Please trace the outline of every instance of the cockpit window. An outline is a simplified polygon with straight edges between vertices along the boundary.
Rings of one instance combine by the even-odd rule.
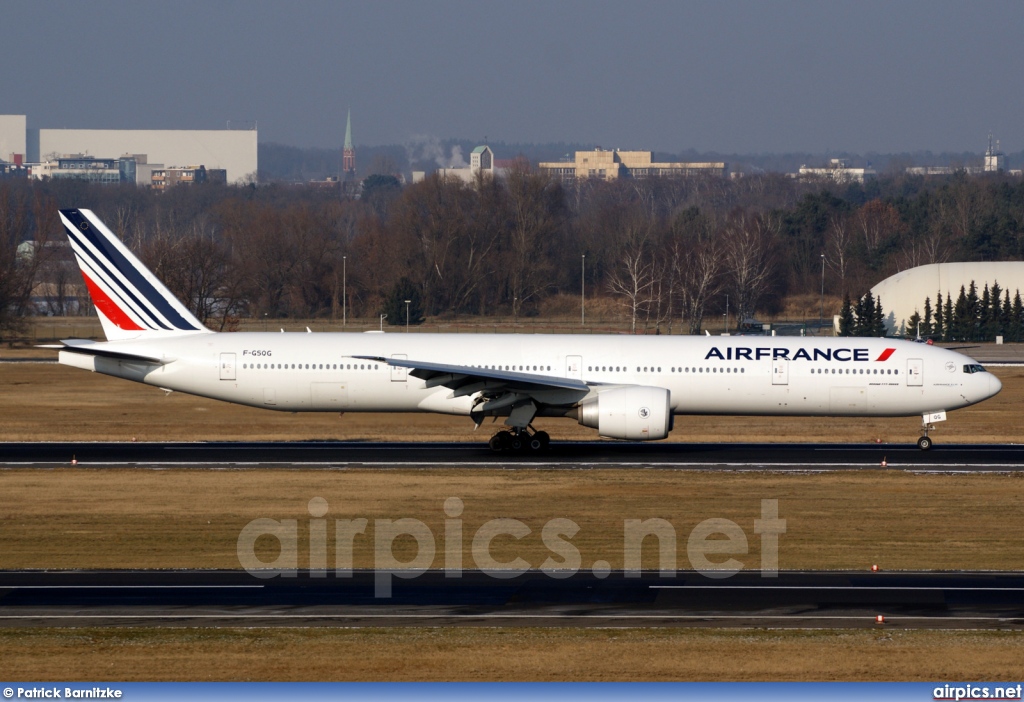
[[[972,374],[982,372],[986,372],[983,366],[979,364],[966,364],[963,368],[965,374]]]

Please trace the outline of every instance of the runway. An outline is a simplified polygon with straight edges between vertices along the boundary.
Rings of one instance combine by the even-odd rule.
[[[554,442],[548,452],[537,454],[495,454],[482,443],[247,442],[151,443],[73,442],[0,443],[0,466],[52,468],[71,465],[92,466],[182,467],[220,469],[265,467],[303,469],[480,467],[493,468],[642,468],[729,470],[825,470],[880,469],[884,460],[887,468],[947,472],[1003,472],[1020,470],[1024,464],[1024,444],[936,444],[930,451],[921,451],[913,444],[707,444],[594,442]]]
[[[558,578],[536,571],[501,579],[476,570],[451,579],[443,571],[407,572],[391,577],[392,597],[375,596],[375,572],[358,570],[351,578],[339,578],[331,571],[314,578],[305,570],[292,577],[256,578],[242,571],[122,571],[18,572],[4,571],[0,573],[0,626],[458,626],[745,627],[828,628],[843,627],[1024,629],[1024,573],[954,573],[784,572],[768,578],[757,572],[742,572],[730,578],[713,579],[689,570],[666,578],[651,572],[636,574],[582,572]]]

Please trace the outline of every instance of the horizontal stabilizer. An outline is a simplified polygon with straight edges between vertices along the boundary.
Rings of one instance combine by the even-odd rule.
[[[174,361],[174,357],[156,356],[111,348],[109,344],[98,343],[91,340],[70,339],[61,341],[65,345],[59,348],[64,351],[93,356],[97,356],[122,360],[165,365]]]

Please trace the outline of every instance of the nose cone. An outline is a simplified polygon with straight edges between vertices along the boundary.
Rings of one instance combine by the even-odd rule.
[[[989,380],[989,392],[988,396],[991,397],[995,395],[1001,391],[1002,387],[1002,383],[996,376],[991,373],[987,373]]]

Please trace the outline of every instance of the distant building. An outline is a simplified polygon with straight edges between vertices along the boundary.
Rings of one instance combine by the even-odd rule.
[[[0,159],[12,163],[18,163],[25,158],[27,138],[26,115],[0,115]]]
[[[622,178],[679,177],[689,177],[707,175],[726,178],[728,171],[728,164],[724,162],[653,162],[651,151],[628,151],[596,149],[592,151],[577,151],[573,161],[543,162],[539,164],[540,171],[554,178],[565,181],[589,178],[596,178],[610,181]]]
[[[13,163],[0,161],[0,179],[27,179],[29,175],[29,169],[24,165],[17,163]]]
[[[1012,176],[1022,176],[1022,170],[1007,170],[1005,154],[1001,152],[998,140],[993,144],[993,138],[989,134],[988,147],[984,154],[981,166],[929,166],[909,167],[905,169],[907,174],[923,176],[946,176],[958,173],[964,173],[968,175],[981,175],[985,173],[1005,173]]]
[[[809,167],[805,165],[801,166],[797,175],[802,178],[824,178],[840,183],[858,182],[862,183],[869,179],[877,177],[877,173],[872,167],[858,168],[851,167],[845,159],[833,158],[826,167]]]
[[[925,166],[921,167],[908,167],[904,170],[907,174],[925,176],[940,176],[951,175],[959,171],[963,171],[971,174],[980,173],[980,168],[974,167],[960,168],[960,169],[949,166]]]
[[[997,140],[993,149],[993,143],[992,136],[989,134],[989,140],[988,147],[984,156],[984,164],[983,168],[984,172],[1001,172],[1006,170],[1006,164],[1005,155],[999,149],[999,143]]]
[[[460,180],[466,183],[473,183],[481,174],[485,177],[503,177],[504,169],[499,168],[492,149],[486,145],[474,147],[470,155],[470,162],[468,166],[459,168],[440,168],[436,171],[437,175],[443,178],[452,178]],[[425,178],[425,171],[413,171],[413,183],[419,182]]]
[[[152,171],[156,168],[161,168],[160,164],[149,164],[146,154],[127,154],[118,158],[98,158],[81,154],[68,154],[55,159],[30,165],[30,177],[37,180],[54,179],[73,179],[105,184],[116,184],[127,183],[139,185],[149,185]]]
[[[226,183],[226,173],[224,169],[207,169],[202,165],[193,165],[184,167],[165,167],[153,170],[149,184],[156,190],[164,190],[177,185],[213,182]]]

